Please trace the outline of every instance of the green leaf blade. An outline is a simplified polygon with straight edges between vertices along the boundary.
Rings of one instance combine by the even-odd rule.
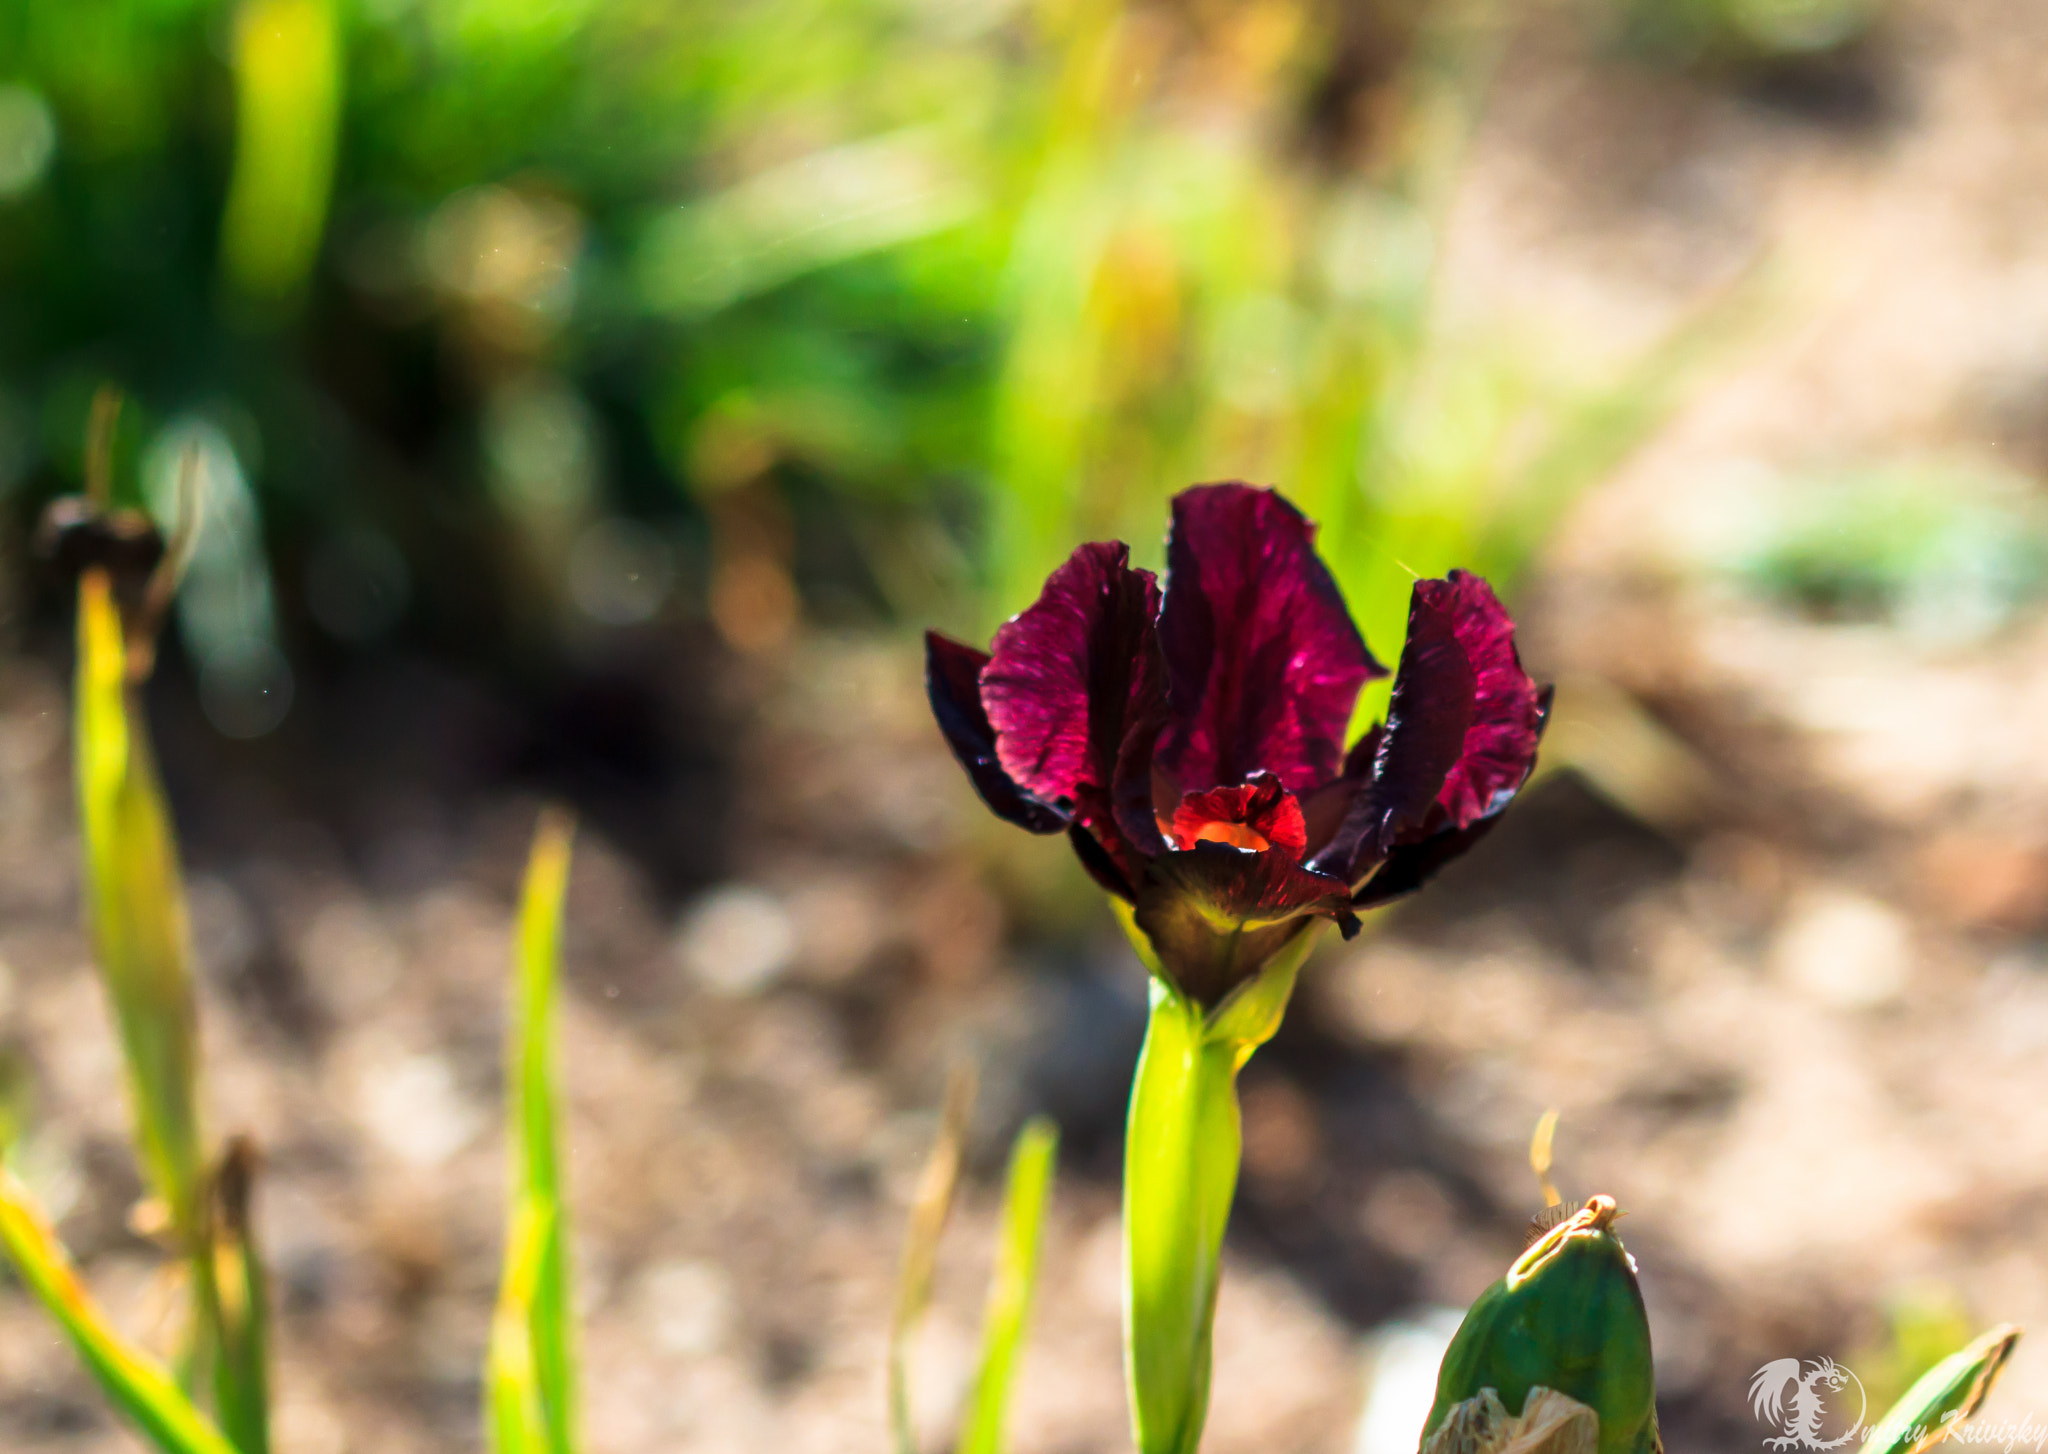
[[[514,1129],[512,1202],[517,1218],[525,1207],[544,1220],[530,1294],[525,1298],[529,1360],[549,1454],[572,1454],[576,1419],[574,1313],[559,1160],[554,1059],[555,1022],[562,926],[574,829],[573,820],[563,811],[549,810],[538,825],[522,893],[516,944],[517,1011],[512,1031],[508,1092]],[[512,1284],[512,1249],[508,1249],[507,1288]]]
[[[161,1364],[119,1334],[90,1299],[60,1242],[28,1190],[10,1173],[0,1168],[0,1240],[30,1291],[57,1322],[112,1404],[163,1454],[238,1454],[235,1446],[196,1408]]]
[[[144,1171],[186,1247],[200,1245],[205,1178],[196,1102],[197,1062],[196,1014],[186,954],[186,909],[173,832],[140,723],[131,722],[128,652],[110,578],[101,570],[89,570],[80,578],[74,724],[77,786],[85,860],[87,915],[96,959],[119,1028]]]
[[[533,1330],[534,1315],[555,1231],[553,1211],[532,1197],[518,1199],[508,1236],[504,1273],[491,1327],[485,1370],[486,1423],[493,1454],[549,1454],[553,1436],[547,1413]]]
[[[958,1454],[1002,1454],[1004,1417],[1021,1352],[1035,1289],[1043,1225],[1057,1162],[1059,1134],[1055,1123],[1041,1116],[1027,1123],[1014,1142],[1008,1171],[996,1267],[985,1317],[981,1362]]]
[[[1925,1373],[1875,1426],[1862,1445],[1867,1454],[1917,1454],[1949,1435],[1956,1426],[1976,1414],[2013,1350],[2023,1330],[2009,1323],[1993,1328]]]

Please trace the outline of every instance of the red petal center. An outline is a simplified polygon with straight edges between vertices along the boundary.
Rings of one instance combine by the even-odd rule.
[[[1161,830],[1180,850],[1191,850],[1197,843],[1212,842],[1251,852],[1279,849],[1288,859],[1299,860],[1306,847],[1306,825],[1298,801],[1271,774],[1262,774],[1251,782],[1184,795],[1169,822],[1161,815]]]

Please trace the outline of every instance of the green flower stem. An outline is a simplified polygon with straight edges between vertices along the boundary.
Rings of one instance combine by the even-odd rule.
[[[1254,1050],[1276,1031],[1301,964],[1313,942],[1314,928],[1305,929],[1272,963],[1211,1010],[1182,995],[1165,976],[1123,905],[1116,906],[1152,975],[1151,1010],[1130,1104],[1125,1163],[1126,1361],[1135,1436],[1140,1454],[1193,1454],[1199,1443],[1209,1398],[1212,1334],[1222,1243],[1237,1180],[1242,1144],[1235,1078]]]

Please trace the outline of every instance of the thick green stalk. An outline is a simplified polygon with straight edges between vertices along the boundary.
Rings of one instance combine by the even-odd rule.
[[[1127,1375],[1136,1442],[1141,1454],[1195,1454],[1208,1406],[1212,1337],[1223,1238],[1235,1189],[1242,1146],[1235,1077],[1253,1052],[1275,1032],[1314,934],[1306,930],[1260,973],[1211,1010],[1181,995],[1152,960],[1149,945],[1125,918],[1153,976],[1148,1030],[1135,1077],[1127,1133],[1125,1175],[1125,1310]]]
[[[1127,1369],[1137,1442],[1143,1454],[1191,1454],[1198,1442],[1206,1410],[1210,1370],[1210,1336],[1220,1268],[1220,1248],[1235,1188],[1241,1148],[1233,1055],[1203,1042],[1201,1009],[1156,980],[1152,984],[1152,1010],[1131,1100],[1125,1175]]]

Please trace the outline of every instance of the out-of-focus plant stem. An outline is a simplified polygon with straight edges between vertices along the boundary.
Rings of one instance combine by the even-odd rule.
[[[492,1320],[485,1372],[485,1414],[490,1447],[496,1454],[547,1454],[551,1435],[542,1395],[531,1327],[552,1233],[552,1210],[531,1196],[521,1195],[517,1199],[508,1231],[504,1278]]]
[[[142,591],[157,608],[147,621],[124,620],[121,587],[107,567],[91,565],[79,575],[74,711],[75,771],[83,846],[87,918],[99,972],[119,1030],[139,1158],[170,1243],[187,1265],[193,1315],[176,1364],[180,1382],[188,1392],[210,1381],[225,1430],[244,1454],[268,1454],[263,1276],[249,1234],[247,1211],[253,1155],[244,1147],[215,1175],[208,1167],[198,1108],[198,1044],[186,906],[174,831],[152,756],[137,691],[152,663],[150,632],[170,594],[195,517],[191,464],[182,490],[180,542]],[[111,505],[111,445],[119,397],[105,390],[94,406],[86,491],[95,511]]]

